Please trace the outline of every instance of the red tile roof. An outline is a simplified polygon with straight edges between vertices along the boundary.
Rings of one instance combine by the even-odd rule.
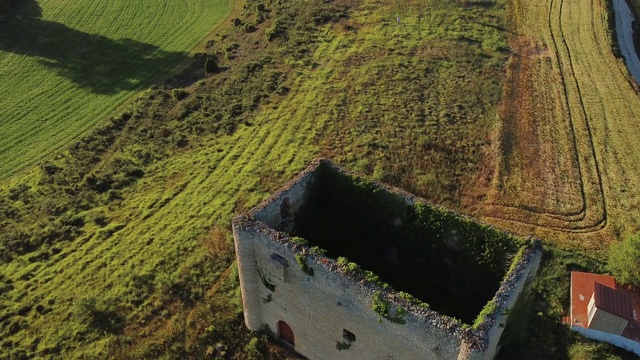
[[[588,327],[588,304],[592,295],[594,292],[594,284],[597,282],[615,289],[615,279],[611,276],[580,272],[571,272],[571,314],[573,327],[574,326]]]
[[[611,276],[579,272],[571,272],[571,322],[572,326],[578,326],[587,328],[588,320],[588,304],[595,289],[595,283],[599,283],[606,286],[623,292],[631,296],[633,303],[633,312],[635,315],[623,332],[622,336],[635,341],[640,342],[640,323],[637,318],[640,313],[640,293],[622,287],[616,286],[615,279]]]
[[[596,282],[594,288],[594,294],[595,306],[600,309],[607,312],[629,321],[633,321],[633,305],[631,296],[620,291]]]

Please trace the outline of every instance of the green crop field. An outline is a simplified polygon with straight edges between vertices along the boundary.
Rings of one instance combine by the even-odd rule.
[[[46,0],[40,1],[24,0],[18,12],[0,21],[0,110],[0,179],[35,163],[54,150],[63,146],[86,131],[136,93],[162,75],[166,75],[200,43],[230,11],[229,0],[196,0],[174,1],[154,0],[78,1]]]

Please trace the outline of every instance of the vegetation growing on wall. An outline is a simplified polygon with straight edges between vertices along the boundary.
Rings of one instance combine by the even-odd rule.
[[[497,309],[497,305],[495,299],[490,299],[487,303],[482,309],[474,321],[471,327],[476,328],[483,323],[486,318],[493,316]],[[522,259],[526,250],[530,246],[526,245],[521,247],[511,261],[511,264],[505,276],[506,278],[514,271],[515,271],[519,263]],[[524,285],[525,292],[520,296],[527,298],[528,296],[528,284]],[[517,301],[522,305],[522,298]],[[510,316],[510,321],[512,321]]]
[[[256,271],[258,272],[260,279],[263,285],[272,292],[276,291],[275,290],[275,285],[271,280],[267,273],[262,269],[260,267],[256,267]]]
[[[307,257],[309,257],[305,254],[296,254],[295,257],[298,264],[305,273],[310,276],[314,276],[314,269],[307,264]]]
[[[410,293],[422,301],[428,303],[436,310],[461,319],[470,325],[487,301],[493,297],[509,267],[518,249],[522,244],[509,235],[437,207],[429,206],[419,202],[409,206],[402,195],[391,193],[375,184],[338,171],[326,164],[321,164],[315,174],[315,181],[310,185],[308,199],[296,216],[294,233],[326,249],[329,257],[336,258],[346,274],[358,274],[361,278],[383,285],[387,283],[396,289]],[[355,263],[348,261],[346,257],[355,259]]]
[[[386,319],[393,323],[402,324],[406,322],[403,315],[407,312],[403,307],[396,307],[395,310],[392,307],[391,303],[383,298],[381,293],[378,291],[373,294],[372,299],[372,310],[382,318]]]
[[[473,323],[472,328],[477,328],[485,319],[485,318],[493,315],[497,308],[497,304],[495,303],[494,299],[490,299],[487,303],[482,309],[476,318]]]
[[[342,341],[336,341],[336,349],[339,351],[346,350],[350,348],[351,347],[351,343],[344,340]]]

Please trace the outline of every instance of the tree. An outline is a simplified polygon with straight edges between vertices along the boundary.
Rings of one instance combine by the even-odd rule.
[[[620,283],[627,284],[640,285],[640,233],[637,233],[619,242],[612,244],[610,248],[609,259],[609,269]]]

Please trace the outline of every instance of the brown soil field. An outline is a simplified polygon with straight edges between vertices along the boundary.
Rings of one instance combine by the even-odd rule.
[[[510,43],[513,53],[509,61],[500,115],[503,121],[500,129],[496,129],[486,171],[490,182],[489,192],[475,214],[489,222],[520,234],[540,237],[560,246],[596,254],[606,249],[609,242],[638,230],[640,226],[640,132],[637,128],[640,120],[640,100],[623,62],[614,56],[609,38],[606,5],[603,0],[587,1],[549,0],[538,1],[513,0],[508,6],[508,25],[511,31]]]

